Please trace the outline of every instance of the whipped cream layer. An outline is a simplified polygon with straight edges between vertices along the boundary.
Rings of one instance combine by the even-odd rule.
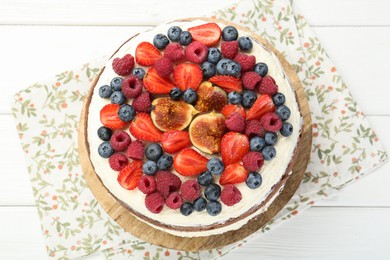
[[[279,87],[279,91],[286,96],[286,105],[291,109],[291,116],[288,121],[294,126],[294,133],[288,137],[284,137],[279,134],[275,147],[277,151],[276,158],[270,161],[266,161],[260,171],[263,181],[260,187],[253,190],[248,188],[244,182],[235,186],[242,192],[242,200],[234,206],[227,206],[222,203],[222,212],[216,216],[210,216],[206,211],[200,212],[195,211],[189,216],[182,215],[179,210],[174,210],[165,206],[161,213],[155,214],[147,210],[144,203],[145,195],[137,189],[129,191],[121,187],[117,180],[118,173],[110,168],[108,160],[100,157],[97,151],[101,141],[98,137],[97,130],[101,125],[99,114],[102,107],[111,101],[100,98],[98,92],[100,86],[109,84],[112,78],[117,76],[111,65],[114,58],[123,56],[129,53],[134,56],[137,45],[143,41],[152,42],[155,34],[160,33],[166,34],[169,27],[176,25],[185,30],[190,27],[206,23],[201,19],[188,22],[175,22],[158,26],[151,30],[141,33],[122,46],[118,52],[109,60],[95,87],[89,108],[87,133],[90,150],[90,158],[96,172],[105,186],[114,196],[136,212],[166,226],[174,226],[174,229],[148,223],[143,218],[138,218],[156,228],[175,235],[188,237],[213,235],[240,228],[250,220],[265,211],[280,192],[283,187],[261,208],[252,214],[245,217],[241,217],[251,209],[261,204],[268,196],[285,173],[288,165],[291,160],[299,138],[302,120],[294,91],[278,59],[274,53],[266,49],[263,45],[252,38],[254,43],[253,49],[248,53],[256,56],[256,62],[265,62],[269,69],[268,75],[272,76]],[[215,226],[209,230],[189,231],[180,230],[190,226],[192,229],[206,226]],[[239,30],[239,36],[250,36],[248,32]],[[221,225],[233,219],[237,219],[228,225]],[[218,23],[222,30],[227,25]],[[176,174],[184,181],[188,178]],[[214,181],[218,183],[219,177],[214,177]],[[206,156],[211,156],[201,153]]]

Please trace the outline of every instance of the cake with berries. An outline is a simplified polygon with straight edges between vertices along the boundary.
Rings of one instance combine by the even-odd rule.
[[[214,235],[237,229],[266,211],[282,190],[291,172],[301,134],[302,118],[294,90],[277,56],[252,34],[245,30],[220,21],[212,22],[199,19],[178,21],[158,26],[151,30],[134,36],[119,49],[108,62],[93,86],[87,99],[87,108],[85,125],[90,161],[96,174],[109,193],[129,211],[140,220],[159,230],[181,237],[198,237]]]

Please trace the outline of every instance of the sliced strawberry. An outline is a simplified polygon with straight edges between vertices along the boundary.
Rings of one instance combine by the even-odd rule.
[[[135,57],[136,61],[139,65],[146,66],[150,66],[154,65],[156,61],[162,58],[162,53],[152,44],[148,42],[142,42],[138,44],[138,45],[135,52]]]
[[[147,141],[157,142],[161,140],[162,134],[162,132],[155,127],[149,114],[142,112],[143,113],[138,113],[131,123],[129,129],[130,133],[136,138],[140,140]]]
[[[248,175],[248,171],[240,164],[236,163],[226,166],[224,171],[223,172],[219,181],[220,184],[223,185],[232,184],[236,184],[241,183],[245,181]]]
[[[248,153],[249,149],[249,141],[247,136],[246,135],[235,132],[227,132],[223,137],[221,143],[221,152],[222,160],[226,166],[227,165],[232,164],[240,162],[244,155]]]
[[[157,94],[169,94],[170,90],[175,87],[175,84],[168,78],[164,78],[159,75],[154,67],[150,67],[145,76],[143,81],[145,89],[150,93]]]
[[[135,189],[138,185],[138,183],[143,172],[142,171],[142,167],[143,163],[139,160],[134,160],[136,161],[133,161],[120,171],[117,177],[117,180],[119,183],[124,189],[131,190]]]
[[[190,146],[191,145],[191,141],[188,132],[184,131],[176,130],[166,131],[162,136],[161,140],[162,146],[164,151],[170,153],[175,153],[181,150]]]
[[[240,105],[228,104],[223,107],[221,113],[226,117],[224,118],[228,118],[232,113],[237,112],[241,114],[244,118],[246,118],[246,114],[245,109],[241,106]]]
[[[226,75],[217,75],[212,77],[208,79],[208,81],[216,85],[217,85],[227,92],[229,93],[233,91],[236,91],[241,92],[242,90],[242,83],[240,79],[232,76]]]
[[[182,150],[174,157],[174,162],[173,164],[176,171],[180,174],[184,176],[192,176],[197,175],[207,170],[207,165],[208,159],[200,154],[198,152],[191,148],[186,148]]]
[[[187,88],[191,88],[195,90],[196,91],[198,87],[201,83],[203,78],[203,74],[201,69],[199,65],[198,64],[190,63],[181,63],[176,66],[173,72],[173,78],[177,86],[183,91],[187,89]]]
[[[261,94],[263,95],[260,95],[252,106],[249,110],[247,114],[247,120],[259,119],[265,114],[269,112],[274,112],[276,107],[275,106],[272,100],[272,97],[266,94]]]
[[[127,123],[123,121],[119,118],[118,113],[120,106],[121,105],[115,104],[107,104],[101,109],[100,114],[100,120],[103,125],[113,130],[115,130],[123,128],[126,124]]]
[[[189,28],[188,30],[191,34],[193,40],[201,42],[207,46],[208,47],[212,46],[218,43],[221,37],[221,28],[215,23],[207,23],[201,25]]]

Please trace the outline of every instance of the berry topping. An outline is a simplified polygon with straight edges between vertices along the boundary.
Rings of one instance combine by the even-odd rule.
[[[206,209],[207,204],[207,200],[205,198],[201,197],[197,198],[193,203],[194,209],[199,212],[200,212]]]
[[[198,152],[191,148],[185,148],[175,155],[174,160],[174,167],[176,171],[180,174],[184,176],[191,176],[200,174],[202,172],[206,171],[208,159],[200,154]]]
[[[143,84],[142,80],[138,77],[134,75],[131,75],[129,76],[123,80],[122,87],[122,91],[124,95],[128,98],[134,98],[140,95],[142,91],[143,85]]]
[[[192,37],[191,33],[187,31],[182,31],[180,34],[179,38],[179,42],[182,46],[186,46],[190,44],[191,43],[193,38]]]
[[[219,26],[215,23],[207,23],[201,25],[189,28],[188,30],[191,34],[193,39],[202,43],[208,47],[210,47],[218,43],[221,37],[221,30]]]
[[[212,201],[217,201],[220,196],[221,192],[221,188],[218,184],[212,183],[206,187],[204,191],[204,194],[207,200]]]
[[[187,180],[181,185],[180,190],[181,194],[183,199],[187,201],[192,201],[196,199],[200,196],[200,186],[196,180]]]
[[[254,55],[248,55],[243,53],[239,53],[235,56],[234,60],[241,65],[241,72],[245,72],[253,70],[254,67],[256,62],[256,59]]]
[[[223,137],[221,143],[221,151],[222,161],[223,161],[225,165],[233,164],[239,162],[243,157],[249,150],[249,141],[247,136],[239,133],[233,132],[227,132]],[[226,170],[226,165],[225,168]]]
[[[235,91],[228,93],[228,102],[231,104],[235,104],[240,105],[242,101],[242,93]]]
[[[145,200],[145,205],[147,209],[151,212],[156,214],[160,213],[163,209],[165,202],[164,198],[160,193],[156,192],[154,193],[153,193],[146,195]]]
[[[183,59],[185,56],[183,46],[178,43],[169,43],[164,52],[164,57],[167,58],[173,62],[177,62]]]
[[[241,71],[241,65],[238,63],[232,60],[228,59],[222,59],[217,63],[216,67],[217,73],[221,75],[228,75],[236,77],[238,77]]]
[[[158,169],[156,162],[149,160],[145,162],[142,167],[143,173],[145,173],[147,175],[153,175],[157,173]]]
[[[99,88],[99,96],[102,98],[109,98],[113,92],[112,87],[107,85],[104,85]]]
[[[276,156],[276,151],[275,147],[271,146],[267,146],[263,148],[262,152],[264,159],[264,160],[268,161],[274,159]]]
[[[270,76],[266,76],[264,77],[263,77],[258,89],[259,93],[262,94],[268,94],[268,95],[272,96],[278,92],[278,87],[275,83],[275,80]]]
[[[177,192],[172,192],[174,193],[170,193],[166,199],[166,204],[169,208],[173,209],[177,209],[181,207],[183,203],[183,200],[181,195]]]
[[[238,51],[238,42],[236,41],[223,41],[221,44],[221,52],[223,56],[224,57],[228,59],[232,59],[237,55]]]
[[[119,116],[118,114],[120,107],[120,105],[116,104],[107,104],[101,109],[100,114],[100,120],[103,125],[108,128],[115,130],[123,128],[126,124],[126,122],[122,121]]]
[[[250,172],[246,180],[246,185],[251,189],[255,189],[261,186],[262,180],[262,179],[261,175],[257,172]]]
[[[264,139],[258,136],[256,136],[250,139],[250,150],[253,151],[261,152],[263,148],[264,148],[266,144]]]
[[[288,120],[291,114],[291,113],[290,109],[286,106],[284,105],[282,105],[276,108],[275,113],[283,120],[281,121],[285,121]]]
[[[204,78],[207,79],[215,75],[216,73],[216,68],[214,64],[210,62],[206,61],[201,64],[201,68],[203,75]]]
[[[211,174],[218,175],[222,174],[222,173],[224,169],[224,165],[220,158],[212,158],[208,161],[207,165],[207,169]]]
[[[170,169],[173,163],[173,157],[171,155],[165,154],[158,159],[157,163],[157,167],[161,170],[166,170]]]
[[[272,99],[275,105],[276,106],[280,106],[284,104],[285,102],[285,98],[284,94],[280,93],[276,93],[276,94],[272,96]]]
[[[218,215],[221,211],[222,210],[222,206],[220,202],[216,201],[211,201],[207,204],[206,208],[209,215],[214,216]]]
[[[156,161],[162,156],[163,152],[162,148],[159,144],[155,143],[150,143],[152,144],[148,144],[145,149],[145,155],[149,160]]]
[[[222,189],[221,196],[221,200],[224,204],[228,206],[232,206],[236,204],[241,201],[242,197],[242,195],[238,188],[233,185],[227,185]]]
[[[118,57],[113,59],[112,63],[112,67],[115,73],[121,76],[126,76],[130,74],[134,66],[134,58],[131,54],[127,54],[120,58]]]
[[[253,47],[253,43],[250,37],[244,36],[238,38],[238,42],[239,48],[243,51],[248,51],[252,49]]]
[[[141,112],[136,115],[134,119],[131,123],[129,129],[131,134],[136,138],[140,140],[147,141],[156,142],[160,141],[162,136],[162,132],[155,127],[149,114]]]
[[[111,80],[110,84],[111,88],[115,91],[120,91],[121,89],[122,84],[123,80],[123,78],[121,77],[115,77]]]
[[[192,213],[194,209],[193,204],[189,202],[186,202],[182,204],[180,208],[180,211],[182,215],[187,216],[191,214],[192,214]]]
[[[172,26],[168,29],[167,34],[168,38],[172,41],[176,41],[175,42],[179,41],[179,37],[181,32],[182,32],[182,29],[178,26]]]
[[[133,100],[132,105],[135,111],[140,112],[150,112],[151,108],[151,104],[150,95],[148,92],[142,92],[138,97]]]
[[[198,41],[194,41],[188,45],[185,49],[185,56],[188,61],[199,64],[205,61],[207,57],[208,53],[208,48],[202,43]]]
[[[145,75],[145,70],[142,68],[136,68],[132,71],[132,75],[134,75],[141,79],[143,79]]]
[[[195,90],[191,88],[189,88],[185,90],[183,94],[183,100],[187,103],[191,104],[195,104],[197,100],[198,99],[197,94]]]
[[[126,150],[126,155],[130,158],[136,160],[141,160],[143,159],[144,149],[142,141],[136,140],[129,145],[127,151]]]
[[[155,94],[169,94],[170,90],[175,87],[175,84],[168,78],[162,77],[158,74],[156,69],[152,66],[147,72],[144,79],[144,86],[146,90],[150,93]]]
[[[245,130],[245,118],[240,113],[236,112],[230,114],[226,120],[225,119],[225,124],[227,128],[231,131],[241,133]]]
[[[102,142],[98,147],[98,154],[103,158],[109,158],[114,152],[114,150],[111,145],[110,142],[106,141],[104,142]]]
[[[162,50],[169,44],[169,40],[166,35],[162,34],[158,34],[154,36],[153,40],[153,44],[157,49]]]
[[[122,92],[123,91],[115,91],[111,94],[110,98],[110,102],[114,104],[118,104],[120,105],[125,103],[126,102],[126,98]]]
[[[174,87],[176,88],[171,89],[170,93],[169,94],[171,98],[171,99],[175,101],[180,100],[180,97],[181,99],[183,93],[180,88]]]
[[[191,141],[188,132],[179,130],[173,130],[165,132],[164,132],[161,139],[162,146],[164,151],[172,154],[177,152],[187,147],[191,146]]]
[[[110,143],[114,150],[117,151],[123,151],[128,147],[131,142],[131,138],[130,138],[129,134],[124,131],[119,130],[119,131],[114,132],[110,140]]]
[[[256,136],[264,137],[265,131],[259,120],[250,120],[246,122],[245,134],[249,137],[247,138],[252,138]]]
[[[207,171],[204,172],[199,175],[198,174],[197,180],[199,184],[203,186],[206,186],[210,185],[213,179],[213,177],[211,173]]]
[[[154,46],[151,43],[147,42],[140,42],[135,51],[135,58],[137,63],[142,66],[150,66],[154,65],[157,60],[159,60],[162,56],[161,52]]]
[[[191,63],[179,63],[175,68],[173,72],[173,77],[174,81],[179,88],[183,91],[184,91],[189,88],[191,88],[196,91],[198,87],[202,81],[203,77],[202,70],[199,65]]]
[[[156,61],[155,66],[155,68],[158,74],[162,77],[169,77],[169,76],[173,71],[174,68],[171,60],[165,57],[162,58]]]
[[[246,113],[244,108],[239,105],[229,104],[231,105],[225,105],[222,110],[221,113],[226,117],[224,118],[228,118],[232,113],[237,112],[241,114],[245,119],[246,117]]]
[[[269,95],[263,94],[265,95],[260,95],[250,109],[247,114],[247,120],[257,119],[258,120],[259,119],[265,114],[269,112],[274,112],[275,110],[275,106],[273,103],[272,99]]]
[[[119,109],[118,114],[119,118],[123,121],[125,122],[129,122],[134,119],[135,115],[135,112],[133,106],[127,104],[123,104]]]
[[[109,141],[112,135],[112,130],[104,126],[103,126],[99,127],[99,128],[97,132],[99,138],[104,141]]]
[[[217,64],[220,59],[221,61],[222,55],[221,51],[217,48],[216,47],[212,47],[208,49],[208,52],[207,61],[213,63],[213,64]]]
[[[247,177],[248,173],[248,171],[241,164],[237,163],[226,166],[224,171],[221,176],[219,183],[222,185],[233,184],[237,184],[245,181]]]
[[[142,175],[139,181],[138,185],[138,189],[145,194],[150,194],[156,191],[156,181],[154,177],[145,175]]]
[[[266,76],[268,72],[268,68],[267,64],[260,62],[256,64],[254,68],[254,72],[255,72],[262,77],[265,77]]]
[[[252,71],[250,71],[243,74],[241,80],[242,78],[243,85],[246,89],[253,90],[255,90],[260,83],[262,79],[258,74]]]
[[[264,136],[264,138],[266,145],[272,145],[276,144],[276,143],[278,139],[277,134],[274,132],[266,132]]]
[[[109,164],[112,169],[116,171],[119,171],[123,169],[128,163],[128,159],[124,154],[120,153],[114,153],[114,154],[110,156],[109,160]]]
[[[281,128],[280,132],[282,136],[286,137],[290,136],[293,132],[293,126],[288,122],[283,122],[282,128]]]
[[[227,75],[217,75],[210,78],[209,81],[210,82],[220,87],[228,93],[235,91],[241,92],[242,90],[242,85],[241,80],[235,77]]]
[[[260,152],[256,152],[252,151],[253,152],[249,152],[242,158],[243,165],[248,171],[252,171],[256,172],[260,170],[264,163],[264,159],[262,154]]]
[[[232,26],[226,26],[222,31],[222,39],[225,41],[233,41],[237,40],[238,36],[238,32],[236,28]]]
[[[282,127],[282,121],[280,117],[277,114],[270,112],[265,114],[261,117],[260,121],[264,129],[267,131],[275,132],[280,130]]]
[[[255,92],[251,90],[245,90],[244,89],[243,94],[242,106],[246,108],[251,108],[257,99],[257,96]]]
[[[124,189],[131,190],[135,189],[138,185],[139,180],[142,174],[142,161],[134,161],[130,163],[120,171],[117,177],[117,179],[119,183]]]
[[[157,190],[165,197],[166,197],[171,193],[179,190],[182,183],[179,177],[172,173],[167,171],[159,171],[156,175]]]

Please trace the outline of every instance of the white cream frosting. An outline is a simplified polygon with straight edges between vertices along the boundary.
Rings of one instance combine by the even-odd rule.
[[[291,116],[288,121],[294,126],[294,133],[289,137],[279,136],[276,146],[277,154],[275,159],[265,162],[260,172],[263,180],[262,185],[258,188],[253,190],[248,188],[244,182],[235,186],[242,192],[242,200],[234,206],[228,207],[222,203],[222,212],[216,216],[210,216],[206,211],[200,212],[194,211],[190,216],[183,216],[179,210],[173,210],[165,206],[162,212],[158,214],[154,214],[147,210],[144,204],[145,195],[137,189],[130,191],[121,187],[117,181],[118,172],[111,169],[107,159],[101,158],[97,151],[99,145],[102,141],[97,137],[97,129],[102,125],[99,116],[99,110],[110,101],[99,97],[98,91],[100,86],[108,84],[116,75],[111,66],[112,60],[116,57],[121,57],[128,52],[134,56],[136,46],[143,41],[152,42],[155,33],[166,33],[169,27],[173,25],[179,25],[183,30],[206,22],[201,20],[197,20],[189,22],[177,22],[160,25],[149,31],[140,34],[129,41],[109,60],[105,69],[95,87],[89,108],[88,123],[88,140],[90,148],[90,158],[96,172],[109,191],[116,197],[138,213],[166,225],[189,227],[199,227],[224,223],[233,218],[239,217],[253,207],[262,203],[272,191],[273,186],[281,180],[291,159],[298,140],[302,121],[293,88],[289,82],[277,57],[260,43],[255,43],[250,53],[256,56],[257,62],[265,62],[268,66],[269,70],[268,74],[274,78],[279,87],[279,91],[286,96],[286,105],[291,109]],[[156,228],[172,234],[186,237],[203,236],[213,235],[240,228],[251,219],[265,211],[280,192],[280,191],[268,201],[266,205],[254,213],[227,226],[203,231],[182,231],[165,228],[148,223]],[[239,30],[239,36],[249,35],[247,32]],[[224,24],[218,23],[221,28],[226,26]],[[178,176],[184,181],[186,177]],[[215,182],[219,180],[214,176]]]

